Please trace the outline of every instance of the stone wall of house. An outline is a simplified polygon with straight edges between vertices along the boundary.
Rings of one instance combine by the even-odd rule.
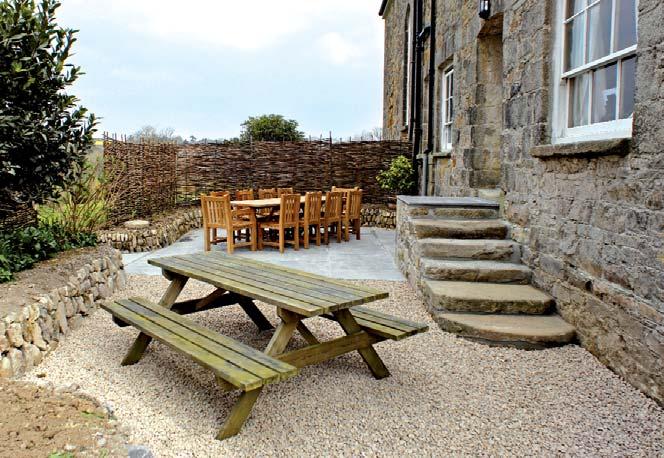
[[[174,210],[161,215],[146,228],[132,229],[120,226],[98,232],[98,242],[107,244],[123,252],[147,252],[168,246],[193,229],[200,228],[202,224],[201,208],[197,206]]]
[[[407,138],[407,133],[405,129],[407,122],[403,111],[404,101],[406,96],[404,78],[404,47],[406,32],[406,19],[408,10],[412,11],[411,1],[399,1],[391,0],[384,14],[385,24],[384,68],[385,72],[383,92],[383,135],[384,139],[397,140]]]
[[[11,377],[22,373],[39,364],[47,353],[55,348],[62,339],[73,329],[79,327],[84,318],[94,311],[102,301],[124,287],[126,280],[120,252],[103,245],[87,264],[83,265],[71,275],[67,282],[47,293],[35,296],[34,301],[22,305],[14,311],[0,317],[0,377]]]
[[[483,37],[502,33],[502,127],[500,131],[500,178],[497,185],[505,193],[504,215],[512,225],[512,236],[523,245],[523,261],[534,270],[534,283],[554,296],[561,315],[576,327],[582,345],[635,386],[662,403],[664,399],[664,120],[664,28],[660,25],[664,14],[664,4],[657,0],[640,0],[636,101],[633,138],[626,142],[604,141],[564,146],[551,145],[553,28],[556,1],[524,0],[494,3],[494,17],[488,22],[477,18],[477,1],[438,0],[437,61],[442,67],[454,63],[457,113],[454,126],[454,149],[447,155],[440,155],[432,167],[433,183],[429,191],[439,195],[477,195],[479,189],[491,183],[474,181],[479,170],[495,171],[490,143],[496,138],[489,130],[495,128],[481,118],[487,114],[485,87],[478,73]],[[393,69],[386,67],[386,80],[392,80]],[[488,136],[493,138],[478,147],[478,140]]]

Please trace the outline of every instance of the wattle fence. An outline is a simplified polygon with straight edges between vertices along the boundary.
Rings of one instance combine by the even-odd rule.
[[[333,186],[344,187],[360,186],[364,191],[364,202],[375,204],[385,203],[390,194],[379,187],[375,177],[397,156],[409,154],[410,144],[396,141],[356,141],[336,143],[325,141],[182,144],[130,143],[105,136],[104,141],[104,162],[122,173],[122,193],[113,215],[115,221],[141,216],[196,202],[200,194],[215,190],[231,190],[251,188],[292,187],[298,192],[329,189]]]

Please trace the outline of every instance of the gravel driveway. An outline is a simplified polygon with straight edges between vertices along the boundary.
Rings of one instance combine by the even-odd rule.
[[[438,330],[407,283],[367,281],[361,283],[391,291],[390,299],[371,304],[376,308],[410,319],[430,322],[432,331],[400,342],[383,342],[376,347],[393,375],[381,381],[373,380],[359,355],[353,353],[302,371],[300,376],[266,388],[240,434],[223,442],[213,440],[238,394],[218,391],[211,373],[162,345],[153,343],[141,362],[128,368],[118,365],[137,331],[115,327],[106,312],[97,311],[26,379],[40,381],[75,383],[84,391],[112,406],[119,421],[133,432],[132,443],[148,445],[157,456],[310,456],[333,455],[355,456],[454,455],[628,455],[655,456],[664,454],[664,411],[577,345],[535,352],[492,348],[459,339]],[[193,315],[195,321],[262,349],[269,342],[270,332],[260,334],[237,306]],[[133,276],[122,296],[139,295],[157,300],[168,284],[162,277]],[[316,318],[310,321],[313,332],[324,339],[341,335],[335,323]],[[197,298],[211,288],[193,281],[182,295]],[[273,307],[258,304],[273,323],[277,322]]]

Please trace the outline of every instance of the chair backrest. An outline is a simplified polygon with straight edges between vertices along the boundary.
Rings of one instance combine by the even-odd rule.
[[[321,216],[322,196],[322,192],[307,192],[305,196],[304,217],[305,221],[311,223],[316,223],[320,222]]]
[[[254,198],[254,193],[253,189],[247,189],[243,190],[237,190],[236,193],[236,200],[253,200]]]
[[[361,188],[356,190],[353,190],[348,193],[347,210],[350,219],[358,219],[361,217],[362,199],[362,192]]]
[[[280,197],[285,194],[294,194],[294,191],[292,187],[288,187],[290,188],[278,188],[278,197]]]
[[[268,188],[266,189],[259,189],[258,191],[259,199],[266,199],[279,197],[275,188]]]
[[[210,196],[213,197],[222,197],[225,195],[230,195],[230,192],[228,191],[212,191],[214,192],[210,192]]]
[[[357,186],[352,188],[345,188],[333,186],[332,187],[331,191],[334,192],[339,192],[346,193],[353,190],[357,190],[358,188]]]
[[[325,219],[332,219],[339,218],[341,214],[342,197],[342,193],[334,191],[332,192],[327,192],[325,202]]]
[[[300,194],[284,194],[279,198],[281,199],[280,206],[280,212],[279,217],[281,225],[291,225],[299,221],[300,201]]]
[[[201,196],[202,215],[204,227],[216,227],[223,228],[227,226],[231,215],[230,194],[219,197],[205,196]]]

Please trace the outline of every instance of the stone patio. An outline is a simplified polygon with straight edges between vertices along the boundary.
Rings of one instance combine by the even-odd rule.
[[[328,246],[317,247],[313,243],[309,248],[296,251],[291,248],[281,255],[277,249],[267,248],[261,251],[252,252],[245,248],[234,251],[236,255],[285,266],[335,278],[398,281],[405,279],[394,263],[395,241],[395,231],[381,228],[363,228],[361,240],[357,240],[352,236],[350,242],[337,243],[333,238]],[[194,230],[182,237],[174,244],[162,249],[147,253],[131,253],[122,255],[126,272],[131,275],[161,275],[161,270],[148,264],[149,259],[159,257],[193,253],[202,251],[203,243],[203,230]],[[225,243],[212,248],[216,250],[225,250]]]

